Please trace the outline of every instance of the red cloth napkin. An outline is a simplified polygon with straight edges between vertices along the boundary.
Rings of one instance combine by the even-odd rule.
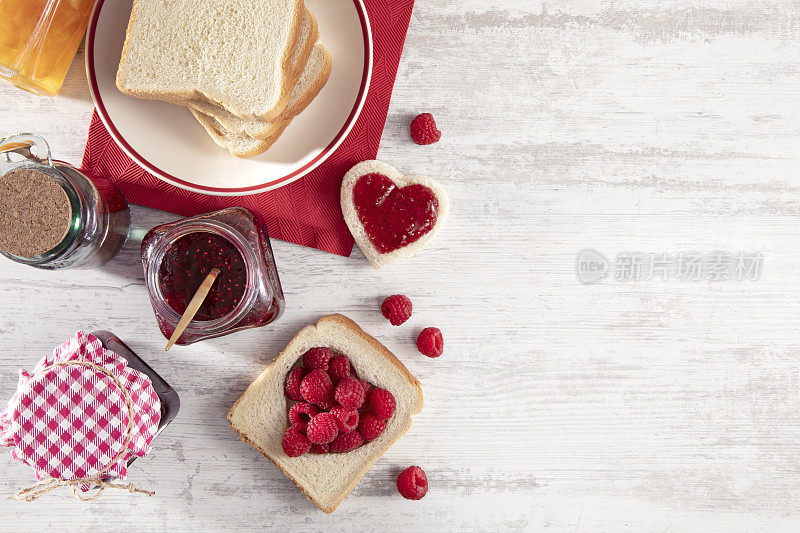
[[[127,460],[132,456],[144,457],[149,451],[161,417],[160,401],[149,378],[140,372],[127,366],[127,361],[119,355],[104,348],[98,337],[79,331],[73,338],[56,348],[51,356],[44,357],[31,372],[20,370],[19,388],[0,415],[0,446],[12,447],[11,456],[30,465],[39,479],[52,478],[66,480],[88,478],[127,477]],[[130,409],[134,419],[129,422],[129,410],[126,393],[130,399]]]
[[[345,256],[351,255],[354,242],[341,213],[339,191],[342,177],[355,163],[376,157],[385,123],[394,83],[413,7],[414,0],[364,0],[373,33],[374,54],[373,71],[370,87],[363,110],[352,131],[334,154],[307,176],[275,191],[240,197],[216,197],[186,191],[161,181],[138,166],[115,143],[95,112],[92,118],[82,168],[88,174],[106,175],[115,183],[131,203],[152,207],[186,216],[191,216],[234,206],[247,207],[265,223],[271,237]]]

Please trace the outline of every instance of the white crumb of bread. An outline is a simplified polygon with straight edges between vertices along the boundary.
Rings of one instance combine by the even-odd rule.
[[[252,120],[244,120],[238,117],[223,107],[208,102],[204,100],[191,100],[184,103],[184,105],[201,113],[213,117],[222,128],[233,133],[244,135],[259,139],[269,139],[273,134],[287,118],[287,113],[297,99],[296,92],[303,81],[302,76],[309,72],[309,67],[314,68],[313,64],[309,65],[319,37],[318,23],[312,13],[306,7],[297,46],[292,61],[292,81],[293,90],[287,107],[278,118],[272,121]],[[252,125],[249,132],[247,125]]]
[[[187,0],[134,0],[133,6],[116,80],[118,89],[129,96],[180,103],[190,100],[204,100],[226,109],[240,118],[270,120],[283,113],[292,92],[292,60],[298,42],[304,10],[304,0],[205,0],[198,2]]]
[[[272,121],[254,121],[240,122],[241,128],[246,128],[259,134],[258,139],[249,135],[230,131],[231,121],[240,120],[221,110],[211,114],[202,112],[193,105],[188,108],[218,146],[229,150],[231,154],[243,158],[252,157],[264,152],[275,143],[294,118],[307,108],[325,86],[330,76],[332,65],[330,53],[322,43],[317,43],[314,47],[306,67],[293,91],[289,104],[282,115]]]

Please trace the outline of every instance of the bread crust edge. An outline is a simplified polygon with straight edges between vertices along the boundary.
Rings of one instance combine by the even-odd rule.
[[[125,40],[123,46],[117,72],[115,78],[115,84],[118,90],[124,94],[132,96],[120,83],[120,74],[123,70],[123,65],[127,60],[127,54],[131,36],[130,33],[131,23],[135,20],[139,0],[133,0],[131,12],[126,30]]]
[[[322,75],[319,76],[312,89],[301,103],[294,107],[294,109],[285,119],[282,115],[280,118],[282,123],[270,136],[258,145],[255,149],[243,152],[239,151],[232,147],[232,142],[228,142],[227,148],[235,156],[241,158],[250,158],[255,157],[265,152],[273,146],[279,139],[294,119],[306,109],[316,98],[328,82],[332,69],[332,59],[329,51],[325,47],[326,63],[326,68]]]

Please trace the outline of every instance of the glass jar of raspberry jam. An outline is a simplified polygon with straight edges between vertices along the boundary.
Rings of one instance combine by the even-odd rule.
[[[217,268],[220,272],[199,311],[176,343],[184,345],[229,334],[239,330],[264,326],[276,320],[282,313],[285,301],[266,228],[255,219],[251,212],[243,208],[231,208],[213,213],[181,220],[154,228],[145,237],[142,243],[142,259],[147,287],[159,327],[166,338],[170,338],[194,294],[212,269]]]

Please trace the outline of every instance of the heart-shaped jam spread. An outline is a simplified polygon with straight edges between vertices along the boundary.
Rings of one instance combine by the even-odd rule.
[[[353,200],[360,221],[371,242],[380,253],[387,253],[413,243],[432,230],[437,220],[439,204],[437,197],[431,189],[420,184],[414,184],[400,188],[391,180],[382,174],[372,173],[359,178],[353,189]]]
[[[375,387],[365,380],[358,378],[348,358],[344,355],[337,355],[327,347],[315,347],[307,351],[287,375],[283,391],[289,401],[288,416],[288,427],[284,433],[282,441],[283,450],[289,457],[298,457],[307,453],[320,454],[349,452],[377,438],[385,429],[389,420],[394,414],[396,405],[393,395],[387,390]]]
[[[193,320],[204,321],[219,319],[231,313],[237,306],[244,295],[247,271],[242,257],[235,245],[223,237],[209,232],[197,232],[185,235],[170,245],[160,265],[158,277],[160,289],[166,301],[175,312],[182,315],[199,287],[213,268],[219,268],[221,272]]]

